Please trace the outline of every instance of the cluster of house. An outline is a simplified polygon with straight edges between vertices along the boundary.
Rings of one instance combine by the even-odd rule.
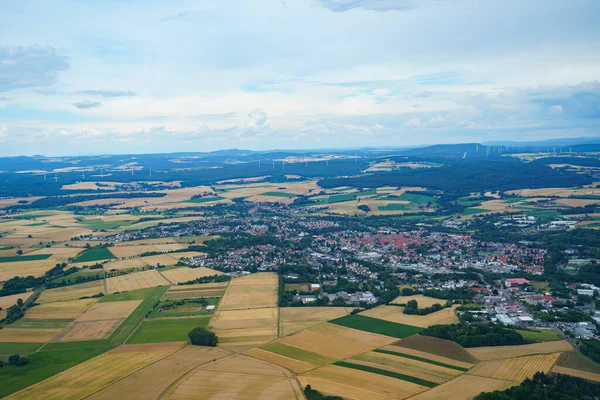
[[[362,291],[351,293],[349,293],[342,291],[334,293],[304,294],[300,294],[293,296],[293,300],[308,304],[314,302],[320,297],[324,298],[328,298],[329,302],[332,302],[337,299],[340,299],[344,301],[346,305],[359,306],[362,304],[374,304],[378,302],[379,298],[369,291]]]

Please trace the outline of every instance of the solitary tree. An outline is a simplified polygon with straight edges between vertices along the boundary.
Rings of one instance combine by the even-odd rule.
[[[212,332],[208,330],[203,328],[197,327],[188,333],[188,337],[193,345],[204,346],[216,346],[218,342],[218,337]]]

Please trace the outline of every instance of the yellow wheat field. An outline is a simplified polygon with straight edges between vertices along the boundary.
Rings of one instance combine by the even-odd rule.
[[[395,304],[407,304],[408,301],[415,300],[418,302],[418,307],[420,308],[429,307],[435,304],[445,305],[446,300],[438,299],[433,298],[422,295],[418,295],[404,296],[400,296],[395,299],[390,303]]]
[[[60,332],[53,340],[62,342],[66,341],[93,340],[104,339],[108,338],[135,309],[141,304],[142,300],[133,300],[118,302],[96,303],[83,314]]]
[[[591,381],[600,382],[600,374],[570,368],[559,366],[555,366],[552,368],[552,372],[574,376],[586,379]]]
[[[301,390],[290,372],[278,366],[253,358],[241,355],[235,355],[218,360],[215,362],[202,365],[187,375],[173,387],[165,392],[164,399],[234,399],[247,400],[268,398],[273,399],[304,399]]]
[[[297,347],[335,359],[341,359],[350,357],[354,355],[368,351],[395,341],[397,339],[375,334],[356,330],[326,323],[321,324],[280,339],[282,343]]]
[[[280,336],[286,336],[296,332],[310,327],[332,319],[338,318],[349,314],[352,309],[343,307],[286,307],[284,308],[280,308]]]
[[[388,400],[389,399],[403,399],[422,392],[427,389],[426,387],[398,379],[348,368],[331,365],[328,365],[300,375],[299,378],[303,386],[309,384],[316,390],[329,394],[340,396],[351,399],[363,399],[367,400],[376,399]]]
[[[442,383],[451,380],[463,373],[457,370],[435,365],[433,364],[407,358],[386,354],[373,352],[363,353],[352,358],[352,362],[359,364],[367,365],[373,367],[392,371],[426,380],[431,382]]]
[[[217,283],[198,284],[188,285],[180,285],[172,286],[162,299],[169,300],[176,300],[188,298],[213,297],[221,297],[224,293],[229,282],[221,282]]]
[[[113,400],[119,398],[130,400],[158,399],[163,392],[180,378],[185,376],[190,370],[203,364],[217,360],[231,354],[219,348],[211,347],[193,346],[189,345],[178,351],[147,367],[138,371],[90,396],[87,400]]]
[[[146,288],[160,286],[168,286],[169,282],[165,279],[155,270],[147,270],[149,271],[138,272],[130,274],[107,278],[106,280],[107,292],[108,294],[118,292],[129,291]]]
[[[266,272],[264,273],[257,273],[234,279],[230,283],[219,305],[219,310],[249,309],[254,308],[275,307],[277,304],[277,289],[278,279],[275,273]]]
[[[82,299],[80,300],[74,300],[41,304],[27,309],[25,317],[29,319],[74,319],[78,317],[91,305],[97,301],[97,299]]]
[[[41,304],[61,301],[81,299],[81,297],[92,296],[104,292],[103,282],[101,279],[96,281],[88,282],[74,285],[51,289],[44,290],[38,300]]]
[[[224,273],[208,268],[204,267],[194,268],[184,267],[168,270],[160,273],[170,282],[174,284],[194,280],[201,277],[217,275],[221,275]]]
[[[488,392],[504,390],[516,384],[514,381],[507,381],[482,377],[470,375],[463,375],[411,398],[411,400],[471,400],[482,392]]]
[[[131,350],[124,346],[94,358],[7,397],[12,400],[21,399],[35,399],[42,398],[48,400],[80,399],[88,396],[121,379],[167,356],[181,348],[182,344],[173,344],[169,347],[163,346],[158,348],[151,346],[144,347],[138,345]]]
[[[569,351],[573,350],[572,346],[566,341],[553,341],[551,342],[547,342],[524,345],[511,346],[481,347],[470,348],[466,350],[475,357],[483,361],[524,356],[529,355],[554,353],[559,352]]]
[[[530,356],[496,360],[483,362],[477,365],[469,371],[469,374],[492,378],[496,379],[509,380],[520,382],[527,378],[531,377],[537,372],[542,372],[546,373],[549,372],[561,353],[554,353],[554,354]]]
[[[302,361],[281,355],[274,353],[258,348],[252,348],[244,353],[244,354],[278,365],[288,369],[298,374],[319,367],[313,364]]]
[[[411,315],[403,313],[404,307],[394,306],[381,306],[362,312],[361,315],[365,315],[371,317],[398,323],[427,328],[432,325],[443,324],[450,324],[458,322],[458,319],[455,314],[455,309],[459,306],[457,305],[450,308],[446,308],[436,312],[426,315]]]
[[[220,339],[220,344],[227,346],[235,345],[240,346],[259,345],[265,342],[276,338],[277,332],[278,308],[263,308],[261,309],[235,310],[227,311],[217,311],[213,316],[210,322],[210,327]]]
[[[6,328],[0,329],[0,342],[17,343],[44,343],[50,340],[56,334],[60,331],[60,329],[16,328],[4,327]]]
[[[25,293],[17,294],[8,296],[4,296],[0,297],[0,308],[5,309],[6,309],[17,303],[19,299],[26,301],[34,293],[32,292],[27,292]]]
[[[474,366],[476,364],[457,360],[439,355],[418,350],[394,345],[383,346],[382,349],[423,358],[433,361],[468,369]]]

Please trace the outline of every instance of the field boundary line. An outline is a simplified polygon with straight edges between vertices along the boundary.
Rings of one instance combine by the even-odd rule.
[[[136,369],[132,372],[121,378],[109,383],[97,390],[81,398],[82,399],[88,398],[89,397],[108,387],[109,387],[134,374],[145,369],[158,362],[182,350],[183,349],[181,349],[166,355],[140,368]],[[101,356],[107,353],[104,353],[99,356]],[[82,364],[77,364],[80,365]]]
[[[163,391],[157,398],[157,400],[163,399],[165,395],[169,394],[176,388],[177,384],[183,380],[195,370],[201,366],[214,362],[229,358],[237,354],[232,352],[230,355],[217,359],[210,360],[195,366],[183,374],[169,385]],[[231,350],[220,348],[224,350],[229,351]]]
[[[259,358],[251,355],[245,354],[241,354],[247,357],[252,358],[253,358],[260,361],[269,363],[270,364],[286,370],[290,373],[298,385],[300,389],[301,397],[304,400],[306,400],[302,386],[302,385],[298,378],[296,373],[288,368],[272,362],[265,360]],[[292,359],[291,357],[282,356],[284,357]],[[298,399],[298,396],[296,396],[296,399]],[[274,353],[272,354],[276,354],[278,353]],[[317,367],[318,368],[322,366]]]
[[[160,271],[159,271],[157,267],[156,270],[159,274],[160,275],[167,281],[171,284],[171,286],[175,285],[176,284],[167,277]],[[162,299],[162,296],[161,297]]]

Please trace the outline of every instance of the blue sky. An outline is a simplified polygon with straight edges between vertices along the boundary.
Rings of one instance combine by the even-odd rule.
[[[230,148],[279,149],[406,145],[600,136],[600,1],[575,0],[480,1],[464,0],[348,0],[158,1],[23,0],[3,3],[0,12],[0,156],[42,154],[46,155],[186,151],[206,151]]]

